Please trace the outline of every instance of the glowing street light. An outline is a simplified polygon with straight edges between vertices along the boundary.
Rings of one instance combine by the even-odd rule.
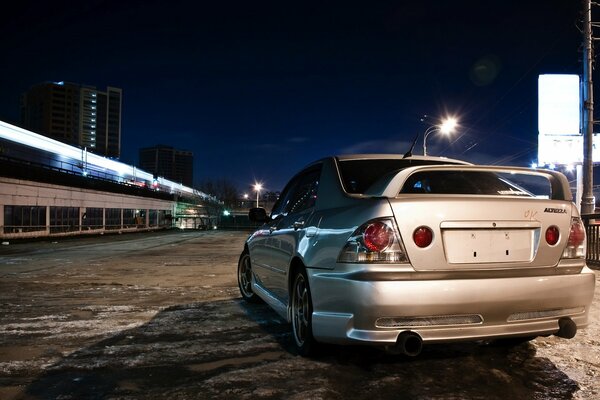
[[[258,209],[259,205],[259,196],[260,192],[262,189],[262,184],[258,183],[255,183],[254,186],[254,190],[255,190],[257,194],[256,199],[256,206]]]
[[[451,117],[444,120],[441,124],[437,125],[433,125],[426,129],[424,134],[423,145],[423,155],[426,156],[427,154],[427,149],[426,144],[427,138],[431,133],[436,131],[440,132],[444,134],[449,134],[453,132],[456,128],[457,124],[457,120]]]

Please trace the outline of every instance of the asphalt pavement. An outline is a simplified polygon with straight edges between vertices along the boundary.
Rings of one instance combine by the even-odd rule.
[[[468,343],[426,346],[417,358],[390,354],[378,348],[355,346],[325,346],[317,358],[303,358],[294,353],[288,324],[263,304],[245,304],[239,296],[236,279],[237,260],[248,232],[226,231],[170,231],[0,245],[0,400],[25,399],[399,399],[537,399],[600,398],[599,298],[596,294],[589,328],[579,332],[572,341],[549,336],[516,346],[500,346],[489,343]]]

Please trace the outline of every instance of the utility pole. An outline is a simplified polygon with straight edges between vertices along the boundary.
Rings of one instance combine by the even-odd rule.
[[[593,141],[593,91],[592,72],[593,48],[591,10],[591,0],[583,0],[584,27],[583,50],[583,83],[582,92],[583,110],[582,115],[583,119],[582,123],[583,143],[583,191],[581,203],[581,214],[590,214],[594,213],[595,207],[595,201],[593,193],[593,149],[592,145]]]

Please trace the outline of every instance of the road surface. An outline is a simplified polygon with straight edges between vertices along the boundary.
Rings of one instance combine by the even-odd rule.
[[[375,348],[328,346],[318,358],[302,358],[294,354],[288,325],[265,305],[249,305],[241,301],[236,282],[237,260],[247,233],[230,231],[173,231],[0,245],[0,399],[370,399],[420,398],[425,399],[585,399],[600,398],[600,300],[596,294],[589,328],[570,340],[550,337],[511,347],[480,343],[426,346],[418,358],[389,354]]]

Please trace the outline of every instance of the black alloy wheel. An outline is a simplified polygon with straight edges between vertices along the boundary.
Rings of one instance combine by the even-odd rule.
[[[312,329],[312,312],[313,310],[310,290],[306,273],[304,270],[300,270],[295,275],[292,287],[291,300],[292,328],[292,332],[295,346],[299,354],[303,356],[315,355],[317,344],[313,336]]]
[[[251,260],[249,255],[247,251],[244,251],[241,255],[238,264],[238,270],[237,274],[238,280],[238,285],[242,296],[245,301],[253,303],[258,303],[262,300],[253,292],[252,287],[252,273]]]

